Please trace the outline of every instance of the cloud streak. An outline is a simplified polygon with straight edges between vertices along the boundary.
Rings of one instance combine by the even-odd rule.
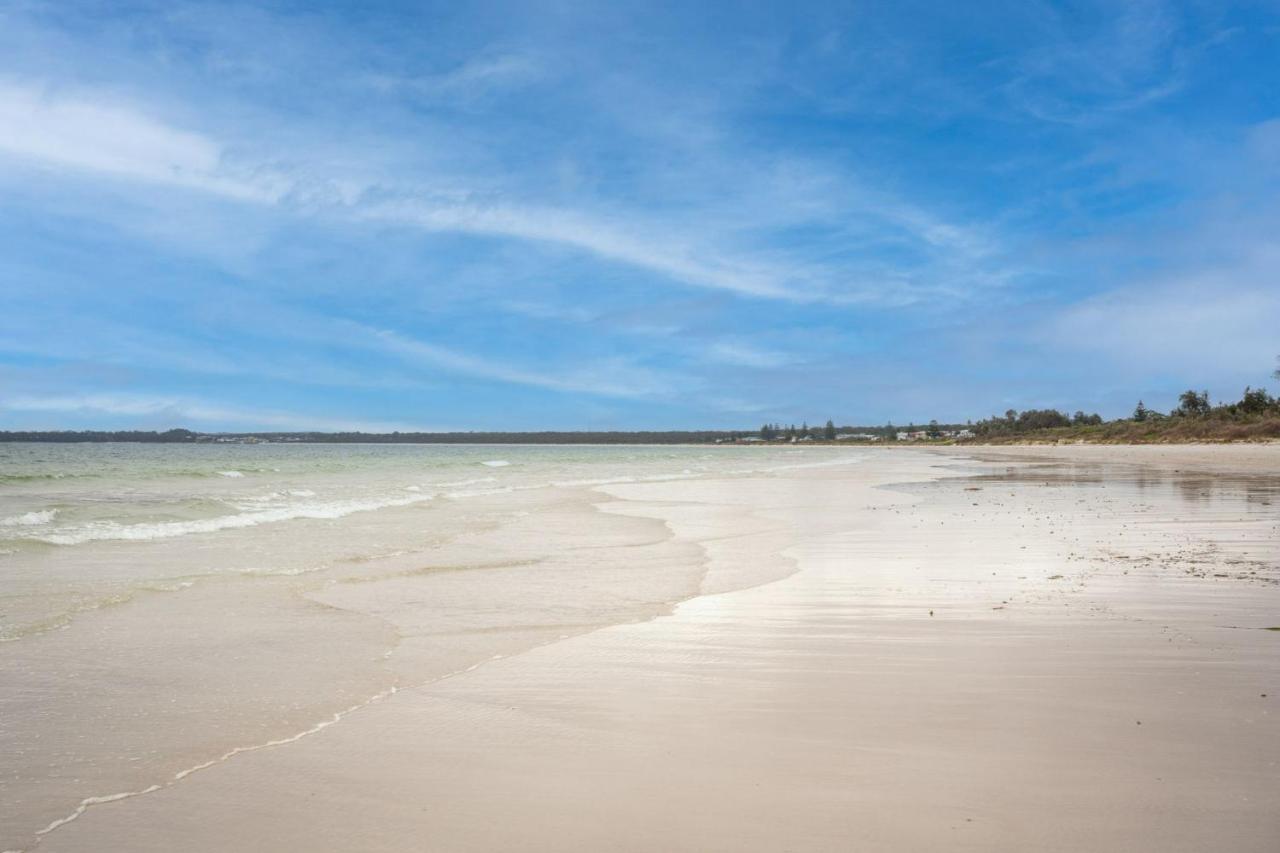
[[[854,303],[887,299],[883,284],[850,286],[850,277],[810,264],[752,258],[752,253],[728,252],[690,230],[679,235],[640,217],[515,201],[498,194],[440,189],[457,180],[446,177],[438,187],[414,188],[391,184],[378,174],[332,176],[304,160],[291,163],[270,151],[254,159],[243,151],[233,158],[230,145],[209,135],[172,126],[142,108],[100,91],[73,90],[27,81],[0,78],[0,154],[45,168],[125,182],[196,192],[233,202],[432,232],[501,238],[559,247],[660,276],[666,281],[753,298],[801,303]],[[923,210],[879,193],[868,196],[866,211],[891,227],[908,232],[924,247],[970,261],[988,258],[995,252],[989,235],[945,221]],[[836,186],[830,190],[847,194],[849,189]]]
[[[284,431],[357,431],[361,432],[428,431],[420,427],[397,423],[340,419],[258,409],[240,409],[193,398],[139,394],[104,394],[54,396],[22,395],[0,400],[0,409],[16,413],[30,413],[89,417],[120,416],[154,425],[178,426],[211,429],[276,429]]]
[[[582,393],[599,396],[640,399],[669,396],[683,384],[678,377],[645,369],[619,359],[608,360],[585,368],[554,372],[533,370],[465,353],[446,347],[411,338],[390,330],[358,328],[370,346],[395,355],[411,363],[467,377],[566,393]]]

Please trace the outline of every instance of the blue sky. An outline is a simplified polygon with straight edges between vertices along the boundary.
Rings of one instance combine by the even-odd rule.
[[[0,425],[8,428],[405,429],[752,427],[766,420],[874,423],[976,418],[1007,409],[1049,406],[1124,415],[1138,398],[1165,409],[1186,386],[1227,398],[1268,381],[1280,348],[1280,12],[1277,2],[915,3],[163,3],[0,0]]]

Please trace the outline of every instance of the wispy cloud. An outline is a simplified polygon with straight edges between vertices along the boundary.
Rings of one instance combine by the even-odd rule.
[[[18,413],[36,413],[85,416],[122,416],[154,425],[180,426],[213,429],[275,429],[289,431],[352,431],[371,432],[418,431],[424,428],[398,423],[361,421],[267,410],[234,408],[197,399],[171,396],[138,394],[83,394],[59,396],[16,396],[0,400],[0,409]]]
[[[1039,332],[1040,340],[1050,342],[1055,349],[1071,351],[1105,367],[1105,371],[1139,375],[1163,375],[1185,378],[1185,382],[1203,384],[1219,377],[1262,383],[1268,364],[1280,349],[1275,329],[1280,328],[1280,290],[1274,284],[1280,272],[1280,258],[1268,264],[1216,268],[1168,281],[1137,284],[1074,304],[1050,319]]]
[[[104,92],[64,88],[36,82],[0,79],[0,154],[49,168],[200,193],[236,202],[435,232],[486,236],[557,246],[659,275],[667,281],[755,298],[803,303],[895,301],[880,281],[865,287],[837,269],[789,258],[765,258],[758,252],[725,250],[723,236],[665,226],[646,217],[610,209],[595,211],[520,201],[495,193],[389,183],[378,173],[331,175],[304,160],[292,162],[277,152],[262,152],[255,157],[209,135],[172,126],[145,109]],[[992,255],[992,239],[973,228],[956,224],[886,194],[861,192],[862,211],[828,209],[825,213],[855,220],[871,217],[908,234],[925,247],[971,260]],[[849,197],[849,187],[836,185],[830,191]],[[814,215],[802,209],[800,223]],[[906,283],[900,289],[905,292],[919,285]]]
[[[50,86],[0,80],[0,153],[52,167],[95,173],[115,178],[184,188],[249,202],[270,203],[279,197],[262,178],[247,180],[226,175],[222,147],[204,135],[174,128],[127,105],[113,104],[105,94],[68,94]]]
[[[714,342],[705,347],[702,355],[710,361],[731,365],[754,368],[776,368],[783,367],[795,361],[795,356],[778,350],[767,349],[745,341],[723,340]]]
[[[415,363],[463,376],[556,391],[626,398],[648,398],[669,396],[685,383],[677,377],[641,367],[622,359],[605,359],[587,366],[551,372],[531,369],[469,354],[447,347],[411,338],[390,330],[359,328],[371,345]]]
[[[473,57],[449,70],[435,74],[409,76],[373,75],[368,78],[374,87],[384,91],[406,92],[412,95],[433,99],[448,99],[455,103],[460,100],[467,101],[495,92],[506,92],[519,89],[542,78],[546,72],[542,63],[529,54],[515,53],[496,53]]]

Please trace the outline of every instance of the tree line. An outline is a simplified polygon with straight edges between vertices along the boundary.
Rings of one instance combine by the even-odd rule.
[[[806,421],[798,428],[793,424],[785,427],[776,423],[766,423],[759,430],[758,437],[767,441],[782,439],[787,440],[804,438],[816,440],[818,439],[831,441],[836,439],[837,429],[833,421],[828,419],[823,427],[810,428]]]

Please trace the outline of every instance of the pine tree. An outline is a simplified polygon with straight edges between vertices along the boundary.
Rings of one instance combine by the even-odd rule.
[[[824,439],[828,441],[836,440],[836,429],[832,420],[828,419],[824,428]]]
[[[1142,400],[1139,400],[1132,416],[1132,420],[1139,422],[1147,420],[1148,416],[1148,410],[1145,406]]]

